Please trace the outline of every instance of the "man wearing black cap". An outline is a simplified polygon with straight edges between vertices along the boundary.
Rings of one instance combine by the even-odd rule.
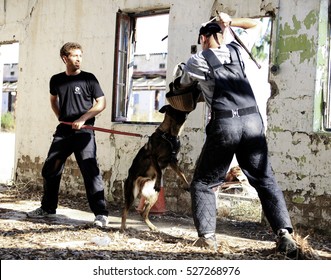
[[[192,56],[185,65],[180,81],[181,86],[187,86],[198,80],[206,102],[211,112],[211,117],[206,129],[207,137],[198,160],[191,185],[192,210],[195,225],[199,238],[195,243],[196,246],[205,247],[216,250],[217,246],[215,235],[216,223],[216,206],[213,188],[224,182],[225,176],[235,155],[240,166],[250,183],[257,191],[265,215],[278,239],[277,245],[278,251],[294,258],[297,254],[297,246],[291,235],[293,229],[283,194],[274,177],[268,157],[268,152],[264,125],[251,87],[245,73],[245,67],[240,54],[241,46],[232,40],[229,25],[242,28],[244,35],[251,39],[260,31],[260,22],[250,18],[231,18],[228,14],[220,13],[220,22],[213,22],[201,27],[198,41],[202,46],[202,51]]]

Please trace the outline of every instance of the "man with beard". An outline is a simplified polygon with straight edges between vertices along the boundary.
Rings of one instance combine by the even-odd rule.
[[[71,122],[72,126],[62,123],[57,126],[48,154],[47,158],[42,169],[42,174],[44,181],[44,191],[41,203],[41,207],[33,211],[27,213],[28,217],[35,218],[41,218],[55,216],[58,203],[58,198],[60,182],[66,160],[73,152],[83,177],[88,201],[91,209],[95,216],[94,225],[101,227],[106,226],[108,213],[104,196],[104,186],[96,158],[96,146],[94,130],[84,129],[82,125],[94,125],[95,120],[95,116],[104,110],[106,106],[106,102],[104,94],[97,79],[92,73],[81,71],[82,53],[83,53],[81,45],[77,43],[69,42],[62,46],[60,52],[60,56],[66,67],[65,71],[52,76],[50,80],[50,97],[51,107],[57,118],[61,122]]]

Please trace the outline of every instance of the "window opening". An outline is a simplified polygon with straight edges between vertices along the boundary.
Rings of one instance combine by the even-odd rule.
[[[115,54],[114,89],[113,112],[113,121],[129,122],[150,123],[161,122],[164,116],[157,111],[166,103],[165,95],[166,91],[166,74],[168,50],[167,40],[169,16],[168,11],[157,12],[153,11],[142,14],[127,14],[120,12],[117,15],[117,22]]]

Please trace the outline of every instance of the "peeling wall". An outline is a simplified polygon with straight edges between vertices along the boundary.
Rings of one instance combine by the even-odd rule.
[[[304,6],[298,1],[280,1],[280,7],[274,23],[273,42],[271,66],[276,66],[279,71],[271,73],[270,78],[272,82],[272,95],[268,103],[268,136],[270,155],[276,177],[284,192],[294,224],[307,226],[324,230],[330,233],[330,213],[331,196],[329,158],[330,160],[330,134],[323,133],[321,126],[321,93],[323,89],[323,79],[326,73],[328,57],[327,48],[327,19],[328,1],[311,1],[305,2]]]
[[[168,43],[169,47],[167,78],[170,83],[173,66],[182,61],[186,61],[190,54],[191,45],[195,45],[200,24],[209,18],[213,6],[235,17],[242,16],[258,17],[268,15],[275,17],[273,23],[270,68],[271,97],[268,101],[268,136],[270,155],[276,177],[285,195],[295,225],[304,225],[330,232],[331,221],[329,160],[331,156],[330,145],[330,134],[321,132],[321,102],[328,57],[327,51],[327,32],[325,16],[327,0],[297,0],[293,1],[277,0],[227,0],[216,2],[209,0],[184,1],[166,0],[56,0],[0,0],[0,43],[18,41],[20,45],[16,140],[16,180],[39,186],[43,185],[40,173],[57,122],[50,108],[48,84],[51,75],[64,70],[64,66],[59,57],[59,49],[65,41],[79,41],[84,47],[83,68],[94,73],[98,78],[108,101],[108,107],[97,119],[96,124],[101,127],[150,135],[157,126],[149,125],[116,124],[111,122],[112,83],[114,56],[115,22],[117,10],[132,11],[160,8],[170,8]],[[110,202],[120,205],[122,201],[122,187],[133,158],[138,150],[148,139],[97,133],[98,157],[106,188],[107,197]],[[190,114],[181,138],[182,145],[179,161],[190,179],[204,139],[205,111],[203,104],[199,104],[197,109]],[[185,214],[190,212],[189,196],[180,189],[180,182],[170,169],[165,174],[167,209]],[[69,158],[61,185],[62,190],[72,192],[85,191],[74,158]]]

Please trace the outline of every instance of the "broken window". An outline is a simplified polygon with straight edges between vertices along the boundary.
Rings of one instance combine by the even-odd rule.
[[[117,12],[116,35],[113,101],[113,121],[122,122],[129,122],[150,123],[161,122],[164,116],[157,111],[166,103],[165,95],[166,91],[166,71],[168,51],[167,40],[169,15],[169,11],[150,11],[144,13],[132,14],[121,12]]]

